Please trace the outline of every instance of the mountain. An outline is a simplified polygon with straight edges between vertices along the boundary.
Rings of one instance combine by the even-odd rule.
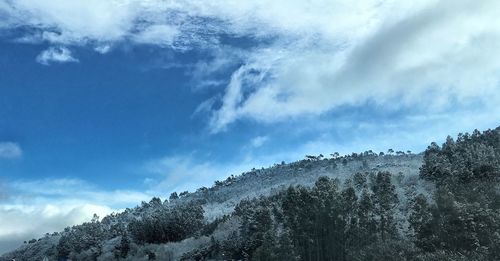
[[[322,156],[308,156],[303,160],[287,164],[281,163],[268,168],[257,169],[216,182],[211,188],[203,187],[192,193],[173,193],[167,201],[155,198],[136,207],[79,225],[28,242],[18,249],[2,256],[1,260],[129,260],[365,260],[497,260],[500,256],[500,128],[460,135],[454,140],[450,136],[442,146],[432,143],[425,152],[417,154],[400,152],[386,154],[369,151],[342,156],[335,154],[328,158]]]

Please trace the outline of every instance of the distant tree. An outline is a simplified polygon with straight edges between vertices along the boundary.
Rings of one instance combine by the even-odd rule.
[[[94,213],[92,219],[91,218],[91,223],[98,223],[100,218],[99,217],[98,215]]]
[[[206,193],[208,190],[208,188],[203,186],[204,187],[201,187],[196,190],[197,192]]]
[[[311,155],[307,155],[305,156],[306,160],[315,161],[319,160],[318,159],[318,157],[316,156]]]
[[[150,206],[154,207],[158,207],[162,205],[162,203],[161,199],[157,197],[153,197],[149,203]]]
[[[171,193],[171,194],[169,198],[170,201],[174,201],[178,199],[179,197],[177,193],[178,192],[175,192]]]

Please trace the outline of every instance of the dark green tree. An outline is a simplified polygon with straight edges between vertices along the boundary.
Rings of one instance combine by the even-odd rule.
[[[377,225],[380,238],[383,242],[387,239],[391,238],[397,234],[396,225],[394,217],[394,211],[396,207],[399,202],[397,195],[395,191],[395,187],[391,181],[391,174],[388,172],[379,172],[376,177],[374,184],[372,184],[374,208],[374,212],[378,219]]]

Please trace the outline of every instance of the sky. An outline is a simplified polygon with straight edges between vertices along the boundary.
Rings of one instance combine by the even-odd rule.
[[[497,127],[500,122],[500,51],[500,1],[446,0],[399,1],[391,0],[273,0],[189,0],[0,0],[0,253],[18,246],[20,242],[88,220],[95,213],[101,216],[147,201],[154,196],[165,198],[173,191],[192,191],[234,174],[284,161],[289,162],[301,159],[306,155],[395,150],[422,152],[431,141],[441,142],[449,135]]]

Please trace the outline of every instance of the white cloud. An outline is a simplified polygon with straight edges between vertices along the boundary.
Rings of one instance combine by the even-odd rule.
[[[6,194],[0,198],[0,242],[0,253],[19,246],[22,241],[40,237],[48,232],[62,231],[67,226],[78,224],[90,220],[94,213],[101,217],[128,207],[134,207],[142,201],[148,201],[152,196],[138,191],[122,190],[105,191],[97,188],[91,184],[79,179],[44,179],[25,181],[19,180],[2,184],[2,189],[6,190]]]
[[[11,142],[0,142],[0,159],[14,159],[22,157],[23,153],[23,152],[19,144]]]
[[[44,65],[49,65],[52,63],[61,63],[74,62],[78,62],[78,59],[74,58],[72,55],[70,50],[64,47],[51,47],[39,54],[36,58],[37,62],[38,62]]]
[[[147,27],[134,37],[134,41],[140,43],[149,44],[168,47],[172,45],[179,32],[176,27],[168,25],[152,25]]]
[[[211,123],[212,130],[216,132],[224,130],[227,125],[242,117],[267,122],[286,119],[307,114],[318,115],[344,105],[360,106],[369,100],[383,107],[428,107],[428,113],[456,108],[478,99],[491,104],[500,102],[498,71],[500,67],[500,57],[493,58],[496,44],[500,39],[500,30],[495,24],[499,19],[495,12],[500,6],[495,1],[474,2],[468,1],[446,2],[424,1],[419,8],[406,2],[388,3],[378,6],[368,5],[356,12],[348,12],[338,17],[344,19],[340,25],[335,24],[337,12],[332,13],[331,22],[322,21],[336,30],[332,32],[323,26],[315,28],[311,24],[281,24],[284,40],[274,42],[270,47],[252,53],[245,64],[234,72],[222,99],[222,106],[215,111]],[[302,25],[312,30],[301,39],[295,39],[294,34],[302,31]],[[266,75],[256,77],[256,71]],[[246,85],[249,77],[254,81]],[[498,115],[490,115],[498,119]]]
[[[250,119],[262,122],[273,122],[306,115],[319,115],[343,106],[362,106],[368,101],[387,109],[416,107],[427,108],[428,114],[445,112],[478,100],[486,104],[500,103],[499,80],[500,58],[496,49],[500,38],[500,17],[496,12],[500,7],[500,2],[492,0],[479,1],[467,0],[448,1],[428,0],[419,1],[367,0],[360,1],[342,0],[318,0],[308,1],[274,0],[223,1],[179,0],[166,1],[154,0],[103,1],[19,0],[0,5],[0,16],[5,17],[0,28],[28,27],[30,41],[44,41],[58,46],[89,45],[93,47],[124,42],[136,44],[148,44],[180,50],[199,48],[224,54],[239,53],[230,57],[234,62],[214,58],[214,68],[202,68],[200,86],[216,86],[228,84],[217,102],[212,103],[210,126],[212,132],[219,132],[238,119]],[[238,47],[219,44],[221,35],[240,37],[255,42],[254,47],[234,52]],[[241,64],[228,79],[210,79],[204,75],[217,74],[216,69],[229,70],[233,64]]]
[[[195,91],[200,91],[205,90],[208,88],[216,88],[227,85],[229,81],[225,76],[216,76],[219,72],[229,71],[230,73],[233,68],[237,68],[239,64],[243,63],[247,56],[246,52],[227,46],[220,46],[216,48],[212,48],[209,58],[198,61],[192,66],[188,72],[190,77],[192,78],[192,89]]]
[[[108,53],[111,49],[111,46],[107,44],[103,44],[105,45],[100,45],[95,47],[94,50],[99,53],[104,54]]]
[[[10,19],[9,26],[30,26],[43,31],[40,40],[45,40],[53,43],[64,44],[76,43],[84,41],[111,41],[120,39],[130,27],[134,20],[135,16],[134,6],[136,1],[121,1],[79,0],[70,2],[62,0],[21,0],[11,2],[3,11],[7,13]]]
[[[255,148],[261,147],[262,146],[267,142],[269,138],[266,136],[257,136],[251,140],[251,146]]]
[[[18,203],[14,204],[0,204],[0,218],[2,222],[0,225],[0,254],[10,250],[21,245],[23,241],[27,241],[33,238],[38,238],[45,234],[63,230],[65,227],[89,221],[94,213],[102,217],[114,211],[107,206],[82,203],[70,203],[63,201],[35,205]]]
[[[27,33],[29,37],[22,39],[28,39],[32,42],[47,42],[60,45],[95,45],[99,46],[104,43],[117,42],[131,40],[139,43],[165,45],[170,45],[175,37],[180,41],[184,41],[187,34],[177,36],[178,31],[194,34],[189,38],[189,43],[203,38],[199,35],[195,35],[200,29],[188,23],[190,16],[187,4],[182,1],[140,0],[117,1],[113,0],[77,0],[69,2],[62,0],[21,0],[0,4],[0,14],[6,18],[0,23],[0,28],[30,27],[36,29]]]

